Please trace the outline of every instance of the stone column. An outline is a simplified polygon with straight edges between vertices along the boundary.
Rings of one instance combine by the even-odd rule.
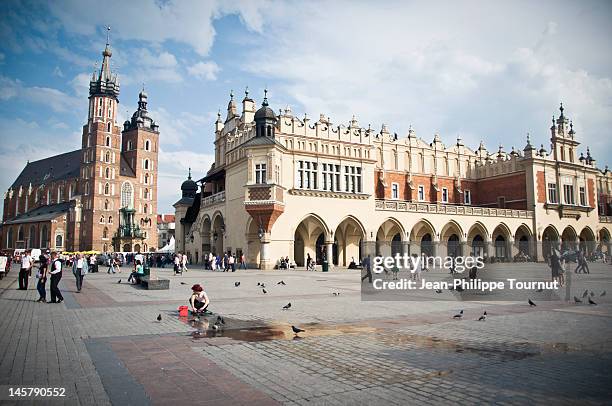
[[[363,258],[360,259],[362,260],[369,255],[373,258],[375,256],[376,246],[376,241],[367,240],[363,242],[363,250],[362,254]]]
[[[263,237],[260,240],[260,263],[259,265],[260,269],[265,270],[272,269],[274,265],[270,260],[269,255],[270,233],[265,233]]]
[[[432,256],[435,257],[439,254],[438,253],[440,241],[436,239],[432,241]]]
[[[402,241],[402,256],[405,255],[409,255],[411,251],[410,252],[411,246],[410,241],[406,240]]]
[[[491,262],[492,258],[493,258],[495,253],[494,248],[494,244],[489,238],[486,242],[485,251],[488,263],[489,262]]]
[[[330,270],[333,266],[333,241],[325,241],[326,259]]]

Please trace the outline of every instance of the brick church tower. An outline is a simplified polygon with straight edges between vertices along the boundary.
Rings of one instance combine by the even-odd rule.
[[[102,65],[99,72],[94,72],[90,82],[88,119],[87,124],[83,126],[81,173],[82,180],[81,195],[81,224],[75,226],[80,232],[75,231],[75,237],[78,236],[78,243],[75,239],[75,247],[96,249],[101,250],[110,248],[110,242],[113,225],[117,222],[116,213],[119,207],[119,184],[121,155],[120,134],[120,129],[116,124],[116,119],[118,108],[119,84],[116,74],[111,73],[110,60],[112,53],[108,41],[102,54],[103,58]]]

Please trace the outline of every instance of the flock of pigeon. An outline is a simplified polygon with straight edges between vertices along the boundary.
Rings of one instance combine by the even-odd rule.
[[[588,305],[596,305],[598,304],[591,299],[595,296],[595,293],[591,290],[586,289],[582,295],[582,299],[574,295],[574,303],[579,304],[583,303],[585,297],[588,301]],[[454,315],[452,319],[462,319],[464,315],[464,310],[460,310],[460,312]],[[483,316],[482,314],[476,321],[485,321],[487,317],[487,311],[484,311]],[[530,299],[528,299],[528,303],[530,307],[536,307],[537,305]],[[602,297],[606,296],[606,292],[605,290],[598,296]]]
[[[218,315],[216,320],[212,327],[212,331],[217,331],[221,330],[226,323],[224,318],[220,315]],[[263,294],[268,294],[265,283],[259,282],[258,281],[257,286],[261,289]],[[296,336],[300,333],[306,331],[293,325],[292,324],[291,328],[293,332]],[[290,310],[292,306],[291,301],[284,306],[283,305],[282,310]],[[190,320],[191,323],[195,323],[200,321],[200,317],[197,315]],[[241,282],[239,281],[234,282],[234,287],[241,287]],[[286,286],[286,283],[282,280],[277,283],[277,285]],[[158,323],[162,321],[162,315],[158,314],[157,319]],[[333,296],[338,296],[341,294],[338,292],[332,292]],[[195,334],[199,335],[202,333],[198,330]],[[185,281],[180,283],[183,285],[186,285]],[[120,279],[118,283],[122,283]]]

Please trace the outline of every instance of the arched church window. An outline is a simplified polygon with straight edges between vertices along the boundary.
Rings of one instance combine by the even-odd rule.
[[[110,152],[106,152],[105,157],[105,162],[110,163]]]
[[[109,195],[110,193],[110,187],[109,183],[106,183],[104,187],[104,193],[105,195]]]
[[[144,161],[144,169],[148,169],[147,170],[149,169],[149,161],[150,160],[146,159]]]
[[[124,208],[132,208],[133,206],[133,189],[131,183],[127,182],[126,182],[122,185],[121,194],[121,207]]]
[[[107,136],[106,139],[105,145],[108,147],[112,146],[111,145],[111,140],[110,136]],[[110,128],[111,124],[109,122],[108,124],[108,130],[110,133]]]
[[[146,151],[150,151],[151,147],[150,149],[151,145],[150,140],[146,140],[145,143],[145,149]]]

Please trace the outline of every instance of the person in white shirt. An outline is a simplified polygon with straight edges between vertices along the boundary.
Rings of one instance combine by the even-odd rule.
[[[58,255],[55,251],[52,254],[52,260],[50,269],[51,279],[51,303],[61,303],[64,299],[58,287],[62,274],[62,262],[58,259]]]
[[[76,282],[77,292],[80,292],[82,287],[84,277],[88,272],[88,262],[86,258],[85,258],[83,254],[77,254],[77,255],[73,264],[72,271],[76,278]]]
[[[179,253],[177,253],[174,258],[174,270],[175,274],[180,273],[182,273],[181,264],[181,254]]]
[[[181,267],[182,271],[187,272],[187,266],[188,260],[187,255],[183,254],[181,260]]]
[[[97,272],[97,258],[95,254],[92,254],[89,259],[89,268],[90,272]]]
[[[19,274],[19,290],[27,290],[28,286],[28,282],[32,266],[32,259],[30,255],[30,250],[23,253],[21,260],[21,266]]]

